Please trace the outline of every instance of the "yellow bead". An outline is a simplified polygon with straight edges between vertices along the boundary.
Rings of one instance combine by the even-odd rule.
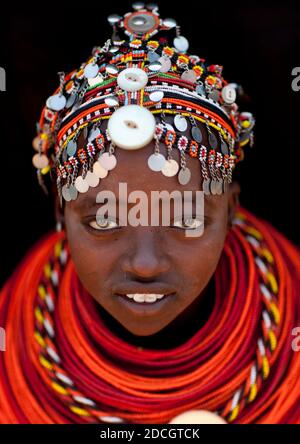
[[[48,173],[50,170],[50,165],[46,166],[45,168],[41,169],[41,173],[44,175]]]

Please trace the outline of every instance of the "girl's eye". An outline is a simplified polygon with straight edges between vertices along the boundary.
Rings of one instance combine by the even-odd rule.
[[[118,226],[117,222],[111,219],[107,218],[97,218],[89,223],[89,226],[99,231],[103,230],[108,230],[116,228]]]
[[[203,225],[203,220],[199,218],[188,217],[186,218],[177,220],[176,222],[175,220],[173,226],[178,228],[187,229],[196,229]]]

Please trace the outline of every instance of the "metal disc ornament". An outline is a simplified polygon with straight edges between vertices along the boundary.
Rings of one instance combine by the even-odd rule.
[[[116,14],[111,14],[113,15],[109,15],[107,19],[110,24],[113,25],[114,25],[119,22],[122,18],[122,17]]]
[[[109,171],[115,168],[117,161],[116,157],[112,154],[110,154],[107,152],[100,156],[98,160],[103,168]]]
[[[86,79],[88,80],[89,87],[90,86],[92,87],[97,85],[103,83],[104,79],[104,78],[101,73],[99,74],[93,78]]]
[[[119,51],[119,48],[116,46],[112,46],[109,50],[109,52],[114,54],[115,53]]]
[[[189,182],[191,177],[191,173],[190,169],[186,167],[185,169],[181,168],[178,175],[178,180],[181,185],[185,185]]]
[[[65,148],[62,153],[61,160],[62,158],[62,162],[65,162],[66,161],[68,157],[68,154]]]
[[[217,181],[216,179],[212,179],[211,184],[211,192],[213,195],[217,194]]]
[[[75,181],[75,186],[78,192],[83,193],[87,192],[89,188],[89,186],[85,178],[84,180],[83,177],[81,175],[77,177]]]
[[[154,62],[153,62],[148,65],[148,69],[152,72],[156,72],[160,70],[162,66],[162,65],[158,60]]]
[[[75,200],[77,198],[78,194],[78,192],[74,185],[70,185],[69,190],[69,194],[71,198],[71,200]]]
[[[188,41],[185,37],[181,36],[179,36],[175,38],[173,42],[175,47],[179,52],[183,52],[184,53],[188,50],[189,46],[189,42]]]
[[[65,106],[67,109],[72,107],[77,97],[77,96],[76,92],[75,94],[70,95],[68,99],[67,98],[66,106]]]
[[[187,125],[188,127],[187,121],[185,117],[179,114],[177,114],[174,118],[174,124],[178,131],[183,132],[185,132],[187,129]]]
[[[201,143],[203,138],[202,133],[199,127],[197,126],[193,126],[192,129],[192,136],[194,140],[198,143]]]
[[[192,69],[190,70],[184,71],[181,76],[182,80],[183,80],[190,83],[195,83],[197,79],[196,73]]]
[[[223,181],[223,192],[226,193],[228,189],[228,180],[226,179],[224,180]]]
[[[154,91],[150,93],[149,98],[151,102],[156,102],[156,103],[160,102],[163,98],[164,96],[164,92],[162,91]]]
[[[93,173],[90,171],[88,171],[85,179],[90,187],[94,187],[98,186],[100,180],[98,176],[97,176]]]
[[[216,136],[213,132],[209,132],[209,142],[210,146],[214,149],[216,149],[218,145],[218,141]]]
[[[176,27],[177,23],[176,20],[175,20],[171,18],[167,18],[163,20],[163,25],[168,28],[170,29]]]
[[[158,153],[153,153],[148,159],[148,164],[149,168],[153,171],[161,171],[164,166],[166,162],[166,159],[162,154]]]
[[[217,194],[220,195],[222,194],[222,189],[223,185],[221,180],[218,180],[217,183]]]
[[[220,95],[219,91],[215,90],[214,90],[210,92],[208,96],[209,98],[215,102],[218,102]]]
[[[176,160],[172,159],[168,159],[170,160],[166,160],[165,164],[161,171],[163,175],[167,177],[171,177],[176,175],[179,169],[179,166]]]
[[[158,5],[154,3],[148,3],[147,5],[147,9],[151,11],[156,10],[154,9],[158,9]]]
[[[221,144],[221,150],[222,154],[229,154],[229,148],[226,142],[224,141],[222,141]]]
[[[98,137],[101,133],[99,129],[100,128],[95,128],[97,129],[92,129],[89,134],[88,137],[88,142],[91,142],[97,138],[95,137]]]
[[[42,169],[48,166],[49,162],[48,157],[44,154],[40,154],[38,153],[34,155],[32,159],[32,162],[35,167],[39,169]]]
[[[67,101],[63,94],[57,94],[48,98],[46,105],[51,109],[55,111],[61,111],[65,106]]]
[[[149,51],[147,57],[149,62],[152,63],[158,60],[161,56],[157,53],[154,51]]]
[[[210,179],[204,179],[203,182],[203,186],[202,184],[204,194],[209,195],[211,194],[210,187]]]
[[[99,161],[95,161],[93,165],[93,170],[92,170],[94,175],[95,175],[101,179],[106,178],[108,174],[108,170],[107,170],[104,168],[103,167]]]
[[[108,107],[115,107],[119,105],[119,102],[117,97],[115,96],[111,96],[106,98],[105,97],[105,102]]]
[[[82,135],[83,133],[83,138],[86,139],[88,135],[88,128],[86,125],[83,129]]]
[[[99,69],[98,65],[93,63],[91,63],[87,65],[86,66],[84,69],[84,74],[87,79],[93,78],[97,76]]]
[[[132,4],[132,8],[135,10],[139,10],[144,8],[145,6],[146,5],[142,2],[135,2]]]
[[[168,57],[163,56],[158,59],[158,60],[161,64],[160,72],[166,73],[170,70],[172,66],[171,61]]]
[[[196,93],[200,95],[205,96],[205,88],[203,84],[198,84],[196,88]]]
[[[115,75],[119,72],[119,68],[115,65],[114,65],[110,64],[112,65],[107,65],[106,67],[106,71],[108,74]]]
[[[173,131],[174,133],[174,127],[170,124],[165,122],[164,124],[167,130],[169,131]]]
[[[68,189],[67,185],[64,185],[62,188],[62,195],[64,199],[68,202],[72,200],[72,198],[69,192],[69,187]]]
[[[33,140],[32,145],[35,150],[35,151],[39,151],[40,150],[40,146],[42,142],[42,141],[39,136],[36,136]]]

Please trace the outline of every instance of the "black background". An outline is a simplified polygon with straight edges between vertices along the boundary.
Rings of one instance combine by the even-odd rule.
[[[203,1],[160,1],[160,17],[174,17],[181,26],[181,33],[190,40],[189,53],[194,53],[214,63],[224,65],[224,76],[228,81],[241,83],[252,99],[248,110],[252,111],[257,119],[255,145],[252,149],[246,147],[245,160],[238,165],[238,177],[242,190],[240,198],[241,204],[257,215],[268,220],[294,242],[300,246],[299,219],[299,201],[300,121],[299,116],[300,92],[294,92],[291,87],[293,67],[300,66],[300,10],[296,3],[257,3],[242,1],[238,3]],[[0,34],[1,39],[0,66],[5,68],[7,76],[7,92],[0,92],[1,158],[0,190],[1,194],[1,250],[0,285],[5,281],[26,251],[43,233],[54,227],[55,222],[51,198],[45,196],[37,183],[35,169],[30,161],[34,152],[31,145],[35,132],[35,125],[46,100],[58,86],[58,71],[68,72],[78,67],[90,54],[94,46],[102,45],[111,35],[111,29],[105,17],[112,13],[123,14],[130,11],[132,2],[125,1],[87,2],[56,4],[52,2],[44,2],[34,8],[29,8],[28,4],[1,13]]]

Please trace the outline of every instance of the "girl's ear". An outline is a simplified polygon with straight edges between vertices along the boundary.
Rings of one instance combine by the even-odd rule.
[[[233,182],[229,184],[228,192],[229,196],[228,201],[228,230],[232,227],[234,216],[237,209],[237,208],[240,204],[239,198],[241,190],[239,183],[235,181],[233,181]]]

